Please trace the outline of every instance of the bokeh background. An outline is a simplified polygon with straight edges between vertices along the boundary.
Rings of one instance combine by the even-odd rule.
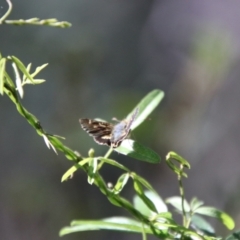
[[[26,64],[32,62],[34,68],[46,62],[50,65],[38,76],[47,80],[43,85],[25,87],[23,105],[39,119],[45,130],[66,137],[65,144],[86,156],[89,148],[94,147],[97,154],[104,154],[108,149],[103,146],[98,146],[80,128],[78,119],[86,117],[92,118],[100,117],[109,121],[112,117],[123,118],[129,113],[142,97],[155,88],[165,90],[166,97],[162,103],[145,123],[140,126],[133,134],[136,140],[158,152],[163,160],[168,151],[174,150],[191,162],[192,168],[189,172],[189,179],[184,182],[188,199],[196,196],[208,205],[213,205],[226,211],[236,219],[237,230],[240,228],[240,146],[240,42],[240,2],[236,0],[193,0],[189,1],[161,0],[68,0],[13,1],[13,13],[8,19],[55,18],[72,22],[72,28],[63,29],[40,26],[20,26],[0,25],[0,50],[3,56],[15,55]],[[0,103],[0,149],[1,153],[0,182],[0,239],[9,240],[19,240],[32,239],[36,240],[57,239],[59,230],[73,219],[96,219],[118,215],[129,215],[125,212],[111,205],[96,187],[88,185],[85,173],[78,171],[69,182],[60,183],[61,176],[71,165],[60,152],[59,156],[47,149],[45,143],[19,114],[7,96],[2,96]],[[163,198],[179,194],[175,175],[168,169],[163,161],[158,165],[152,165],[118,155],[113,155],[117,160],[149,180]],[[86,239],[139,239],[140,235],[100,231],[66,235],[65,240]],[[102,172],[106,180],[114,183],[119,175],[119,171],[106,166]],[[8,9],[4,0],[0,0],[0,17]],[[132,198],[132,187],[130,183],[124,192],[125,197]],[[220,234],[226,234],[223,226],[213,222]]]

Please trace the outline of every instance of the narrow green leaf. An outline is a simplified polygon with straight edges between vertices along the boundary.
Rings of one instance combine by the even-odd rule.
[[[145,194],[141,185],[138,181],[134,181],[134,188],[137,194],[146,205],[151,211],[157,213],[157,210],[154,204]]]
[[[52,148],[57,155],[57,152],[55,148],[49,140],[47,136],[44,134],[42,134],[42,136],[44,140],[45,143],[49,149]]]
[[[40,84],[46,81],[47,80],[41,79],[35,79],[32,81],[28,79],[23,83],[26,84]]]
[[[112,204],[118,207],[122,207],[120,203],[110,196],[109,195],[108,199]]]
[[[77,166],[72,166],[71,168],[66,171],[68,172],[65,172],[61,179],[61,182],[67,181],[68,179],[72,178],[72,177],[74,173],[78,168]]]
[[[136,194],[133,198],[133,204],[136,209],[144,215],[148,217],[152,217],[155,213],[156,212],[151,211],[149,208],[140,197]]]
[[[48,19],[41,20],[44,21],[47,23],[56,23],[57,21],[57,19],[55,18],[52,18]]]
[[[174,196],[176,197],[171,197],[166,199],[166,203],[170,204],[174,207],[181,212],[182,212],[182,198],[178,196]],[[184,208],[185,212],[189,212],[190,211],[190,207],[187,201],[185,199],[184,201]]]
[[[31,69],[32,63],[29,63],[26,68],[27,72],[31,73],[30,72]],[[23,78],[22,78],[25,85],[25,82],[27,78],[25,74],[23,74]],[[29,79],[29,81],[30,81],[30,80]]]
[[[81,158],[79,158],[78,154],[74,153],[74,151],[64,145],[63,144],[58,138],[52,135],[48,135],[49,140],[50,139],[52,143],[58,150],[63,152],[67,158],[67,159],[77,161],[81,160]]]
[[[72,221],[71,226],[63,228],[60,232],[60,236],[76,232],[87,231],[100,230],[100,229],[104,230],[108,230],[121,231],[130,232],[141,233],[142,231],[142,223],[136,221],[132,219],[120,217],[116,217],[112,218],[109,218],[101,220],[88,220]],[[147,226],[144,225],[144,229],[146,233],[151,234],[153,234],[152,233],[151,229]]]
[[[196,213],[216,218],[229,229],[231,230],[233,229],[235,225],[234,221],[229,215],[224,212],[217,209],[213,207],[200,207],[194,212]]]
[[[27,22],[37,22],[41,19],[37,18],[33,18],[25,20]]]
[[[139,160],[151,163],[158,163],[160,162],[160,158],[158,154],[149,148],[148,148],[133,140],[129,139],[125,139],[121,144],[119,147],[114,149],[115,151],[121,153],[121,154],[129,156],[138,160]]]
[[[44,64],[36,68],[36,69],[31,75],[33,78],[41,71],[48,66],[48,63],[47,63],[45,64]]]
[[[15,88],[15,87],[14,83],[10,77],[7,73],[6,70],[4,74],[6,82],[13,88]]]
[[[128,116],[127,118],[129,118],[133,113],[136,108],[138,108],[138,115],[133,123],[131,127],[132,130],[139,126],[152,112],[158,105],[160,103],[164,96],[164,92],[160,90],[156,89],[146,95]]]
[[[11,56],[11,58],[13,61],[21,71],[24,75],[25,74],[28,79],[34,83],[34,81],[32,77],[28,71],[27,70],[27,69],[21,61],[17,57],[13,56]]]
[[[6,59],[5,58],[1,58],[0,63],[0,94],[3,95],[4,93],[4,75],[6,63]]]
[[[131,174],[132,178],[138,181],[139,182],[145,187],[149,190],[153,192],[156,192],[150,184],[151,183],[148,183],[145,179],[133,172],[131,172]]]
[[[82,160],[78,163],[73,166],[64,173],[61,179],[61,182],[68,180],[70,177],[71,179],[71,177],[77,169],[82,168],[82,166],[83,166],[87,163],[93,159],[91,158],[86,158]]]
[[[129,173],[125,173],[121,175],[118,179],[118,180],[113,189],[113,191],[115,194],[119,194],[122,190],[128,181],[129,177]]]
[[[104,162],[119,168],[125,171],[130,172],[130,170],[128,168],[114,160],[100,157],[99,160],[103,161]]]
[[[95,174],[97,170],[98,164],[98,158],[93,158],[91,159],[90,159],[88,163],[89,163],[88,176],[88,183],[92,185],[94,182],[95,178]]]
[[[145,195],[152,201],[155,206],[156,209],[158,213],[166,213],[168,210],[167,206],[159,195],[155,192],[149,191],[145,191]]]
[[[32,65],[32,63],[29,63],[26,68],[28,72],[30,72]]]
[[[140,212],[146,216],[152,216],[150,217],[156,216],[160,213],[165,213],[169,210],[168,209],[166,205],[163,201],[159,195],[154,192],[150,191],[145,191],[144,193],[151,201],[154,204],[155,208],[157,211],[152,211],[144,202],[139,196],[140,195],[135,195],[133,201],[135,208],[139,210]],[[157,212],[157,214],[155,213]]]
[[[119,216],[114,216],[116,217],[111,217],[102,219],[104,222],[115,223],[127,224],[136,225],[140,226],[141,223],[142,225],[142,223],[133,219],[125,217]]]
[[[15,80],[17,89],[19,94],[22,99],[24,94],[24,93],[22,85],[22,81],[18,70],[17,66],[13,61],[12,65],[15,75],[16,80],[15,78]]]
[[[161,212],[157,214],[156,215],[154,218],[155,219],[159,219],[157,220],[162,219],[166,220],[165,221],[165,222],[172,223],[176,224],[173,219],[172,217],[172,213],[170,212]],[[166,208],[167,208],[167,207],[165,204]]]

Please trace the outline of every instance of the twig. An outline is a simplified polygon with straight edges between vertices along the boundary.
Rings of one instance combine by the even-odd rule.
[[[6,2],[7,2],[9,7],[7,11],[2,17],[1,19],[0,17],[0,23],[1,25],[10,14],[12,10],[12,4],[10,0],[6,0]]]

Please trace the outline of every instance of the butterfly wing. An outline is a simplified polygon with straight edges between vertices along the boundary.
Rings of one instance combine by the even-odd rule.
[[[83,129],[84,130],[91,136],[93,137],[95,141],[99,144],[111,146],[111,142],[110,142],[113,126],[112,124],[106,122],[102,122],[90,119],[80,119],[80,124]]]
[[[136,108],[130,118],[127,124],[126,125],[126,131],[128,131],[128,134],[131,129],[132,124],[135,120],[138,114],[139,110],[139,108]]]
[[[138,113],[138,109],[137,107],[129,119],[124,120],[120,122],[113,127],[111,138],[111,143],[112,147],[118,147],[124,139],[126,139],[129,134],[130,130],[131,130],[131,126],[135,119],[136,119]]]

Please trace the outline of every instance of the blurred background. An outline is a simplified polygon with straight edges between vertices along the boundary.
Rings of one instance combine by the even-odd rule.
[[[240,48],[239,1],[209,0],[176,1],[172,0],[120,0],[116,1],[102,0],[70,0],[13,1],[13,13],[8,19],[49,18],[56,18],[60,21],[68,21],[72,23],[72,28],[64,29],[41,26],[24,26],[0,25],[0,51],[3,56],[14,55],[21,59],[25,64],[32,62],[34,68],[45,63],[50,64],[38,77],[48,80],[42,85],[25,87],[24,106],[39,119],[44,129],[51,133],[66,137],[64,144],[86,156],[89,149],[93,146],[98,156],[107,152],[107,147],[98,145],[80,128],[78,119],[87,117],[92,118],[99,117],[110,121],[112,117],[123,119],[147,93],[155,88],[164,90],[166,96],[161,104],[151,116],[133,134],[133,138],[156,151],[163,158],[161,164],[157,165],[148,164],[116,154],[112,157],[149,180],[163,198],[179,195],[176,177],[166,166],[164,159],[169,150],[176,151],[190,162],[192,167],[189,173],[189,177],[184,183],[188,200],[195,196],[204,201],[206,205],[215,206],[228,212],[236,221],[237,229],[240,228],[239,186],[240,182],[240,107]],[[57,239],[59,230],[73,219],[96,219],[119,215],[129,216],[128,213],[111,205],[96,187],[88,185],[85,173],[78,171],[71,180],[60,184],[61,175],[72,165],[62,154],[56,155],[52,150],[48,150],[43,140],[17,112],[14,106],[6,95],[1,97],[0,132],[1,165],[0,170],[0,239],[9,240],[32,239],[36,240]],[[65,240],[86,239],[139,239],[140,235],[103,231],[95,231],[64,236]],[[121,172],[105,165],[102,173],[107,181],[114,183]],[[122,193],[131,201],[133,194],[131,182]],[[0,17],[7,11],[7,5],[4,0],[0,0]],[[217,228],[219,234],[226,234],[224,227],[214,221],[213,225]]]

